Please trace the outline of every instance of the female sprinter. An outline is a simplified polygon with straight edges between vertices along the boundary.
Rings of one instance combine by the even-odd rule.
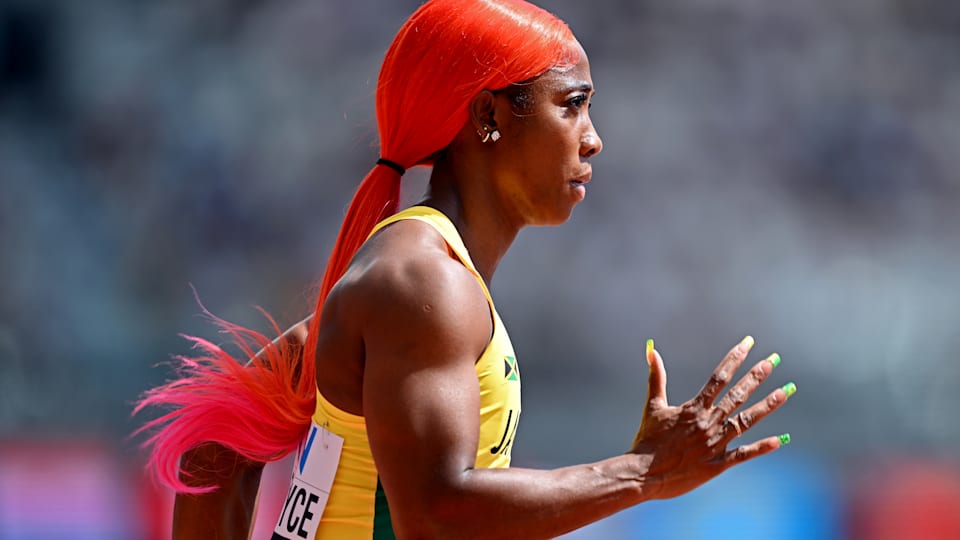
[[[326,269],[315,313],[304,327],[295,327],[276,343],[221,321],[235,336],[250,338],[262,350],[246,368],[211,344],[196,340],[209,356],[184,362],[184,378],[149,392],[141,405],[174,406],[174,410],[146,427],[154,429],[152,466],[176,491],[175,538],[246,538],[262,463],[296,451],[295,468],[273,538],[543,538],[559,535],[646,500],[674,497],[695,488],[732,466],[773,451],[790,440],[784,435],[729,449],[728,444],[787,400],[791,384],[733,416],[780,360],[776,355],[758,363],[715,405],[716,400],[752,347],[748,337],[728,353],[698,395],[680,406],[667,404],[665,369],[660,355],[648,343],[649,393],[638,433],[627,453],[599,462],[553,470],[508,469],[520,408],[520,380],[514,350],[487,290],[498,264],[523,226],[562,224],[584,196],[592,175],[590,161],[603,147],[588,113],[593,87],[587,56],[566,25],[550,14],[520,0],[432,0],[422,6],[406,21],[386,54],[378,82],[376,105],[382,157],[358,187]],[[401,178],[407,167],[433,166],[428,191],[419,205],[397,214]]]

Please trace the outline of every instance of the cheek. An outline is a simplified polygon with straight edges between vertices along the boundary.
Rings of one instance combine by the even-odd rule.
[[[578,145],[574,131],[574,126],[572,122],[559,117],[543,115],[535,119],[531,118],[524,122],[516,140],[517,146],[527,158],[536,162],[545,161],[549,155],[552,159],[548,161],[555,161],[556,156],[569,152],[570,147]]]

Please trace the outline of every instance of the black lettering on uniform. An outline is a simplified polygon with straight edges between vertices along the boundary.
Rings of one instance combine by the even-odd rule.
[[[515,437],[518,428],[520,412],[519,410],[511,429],[508,424],[509,435],[506,442],[504,447],[501,453],[505,453],[510,446]]]
[[[314,514],[310,511],[311,505],[319,501],[319,496],[313,493],[310,493],[303,513],[303,517],[298,531],[298,535],[303,538],[308,538],[308,533],[303,529],[304,525],[314,517]]]
[[[511,422],[513,415],[513,411],[511,408],[508,412],[508,416],[506,425],[505,430],[499,443],[499,444],[491,448],[490,451],[491,454],[496,454],[501,451],[505,449],[504,444],[511,429],[512,424]]]
[[[293,506],[291,508],[289,516],[288,515],[286,530],[291,533],[295,532],[298,528],[301,520],[300,516],[295,520],[292,519],[296,513],[294,508],[301,505],[306,498],[306,490],[302,488],[299,488],[294,498]]]
[[[279,519],[277,524],[278,528],[282,524],[284,517],[287,513],[289,509],[292,498],[297,487],[295,483],[292,482],[288,496],[285,502]]]

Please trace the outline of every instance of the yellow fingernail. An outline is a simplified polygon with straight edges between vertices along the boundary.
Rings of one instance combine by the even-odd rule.
[[[794,382],[789,382],[781,388],[784,392],[787,398],[793,395],[797,391],[797,387]]]
[[[771,364],[774,369],[779,366],[780,362],[781,364],[781,359],[779,355],[780,354],[774,353],[767,358],[767,361]]]
[[[649,338],[646,342],[646,353],[648,356],[653,352],[654,348],[654,340]]]
[[[753,347],[754,343],[754,338],[748,335],[741,341],[740,345],[744,350],[749,351]]]

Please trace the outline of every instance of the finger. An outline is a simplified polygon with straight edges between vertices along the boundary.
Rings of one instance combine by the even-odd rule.
[[[648,387],[648,404],[658,406],[666,406],[668,402],[667,399],[667,386],[666,372],[662,358],[659,353],[654,347],[653,339],[648,339],[646,346],[646,358],[649,366]]]
[[[725,453],[722,459],[722,462],[725,469],[772,452],[790,443],[791,439],[790,434],[786,433],[781,435],[766,438],[751,444],[738,447]]]
[[[705,385],[693,400],[703,408],[711,407],[719,394],[726,386],[749,352],[755,342],[751,336],[746,336],[738,345],[731,349],[714,371]]]
[[[727,392],[718,404],[713,416],[713,421],[718,421],[729,416],[742,405],[767,378],[773,370],[781,362],[778,353],[773,353],[767,358],[757,364]]]
[[[781,406],[795,393],[797,388],[795,384],[790,382],[767,396],[764,400],[741,412],[724,423],[721,443],[725,445],[751,428]]]

